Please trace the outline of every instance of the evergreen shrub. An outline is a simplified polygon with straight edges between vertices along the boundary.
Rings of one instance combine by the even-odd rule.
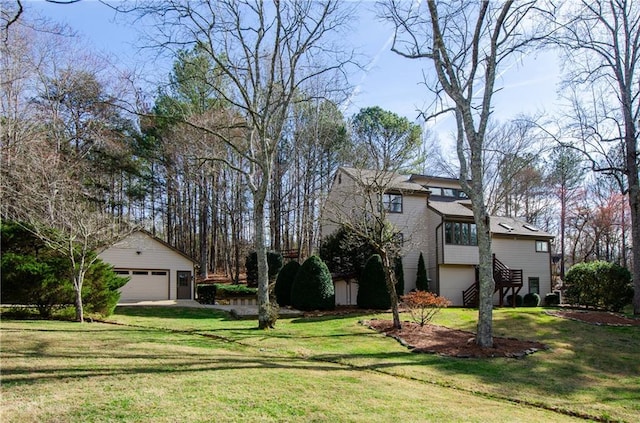
[[[258,287],[258,268],[257,251],[251,251],[245,260],[245,264],[247,279],[247,286],[252,287]],[[283,266],[283,257],[280,252],[272,251],[267,251],[268,276],[271,284]]]
[[[539,294],[535,293],[527,293],[523,298],[523,306],[526,307],[538,307],[540,304],[540,299],[541,301]]]
[[[616,312],[620,311],[625,306],[630,303],[633,297],[633,288],[631,284],[631,274],[628,269],[613,263],[602,261],[593,261],[595,262],[580,263],[571,267],[564,278],[567,286],[565,293],[566,302],[575,305],[605,309]]]
[[[198,284],[196,290],[198,302],[205,304],[215,304],[216,292],[217,288],[215,284]]]
[[[274,291],[277,301],[280,306],[291,306],[291,291],[295,277],[300,268],[300,264],[296,261],[289,261],[282,269],[277,276]]]
[[[549,307],[558,306],[560,303],[560,295],[557,293],[547,293],[545,296],[544,301],[544,305]]]
[[[386,286],[384,270],[381,257],[377,254],[373,254],[366,263],[363,271],[360,277],[357,298],[357,304],[359,308],[368,309],[380,309],[385,310],[391,308],[391,301],[389,293]]]
[[[33,306],[37,309],[41,317],[50,318],[54,311],[75,304],[75,293],[70,272],[71,266],[69,259],[49,248],[29,231],[17,223],[7,221],[0,224],[2,255],[0,259],[1,282],[0,282],[2,301],[6,304],[17,304]],[[95,254],[89,255],[88,260],[95,260],[86,273],[83,283],[82,293],[83,305],[86,312],[107,316],[112,313],[120,297],[118,289],[127,283],[128,279],[117,275],[113,272],[111,266],[96,258]]]
[[[427,274],[426,268],[422,252],[421,251],[419,258],[417,271],[416,284],[416,290],[427,291],[429,290],[429,280]]]
[[[294,308],[305,311],[316,310],[330,310],[335,308],[335,291],[331,275],[327,266],[318,256],[311,256],[302,264],[295,276],[291,291],[291,304]]]
[[[331,273],[343,275],[354,275],[359,278],[366,262],[375,252],[371,245],[356,236],[343,226],[336,231],[323,239],[319,249],[319,256],[325,262]]]
[[[523,298],[521,295],[517,294],[515,298],[515,306],[518,307],[522,307],[523,303]],[[506,304],[507,306],[511,306],[513,304],[512,301],[513,297],[512,295],[508,295],[506,298]]]

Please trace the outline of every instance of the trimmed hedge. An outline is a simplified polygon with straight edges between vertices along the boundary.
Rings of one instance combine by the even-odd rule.
[[[277,303],[281,306],[291,306],[291,291],[295,277],[300,268],[300,264],[296,261],[289,261],[282,269],[277,276],[274,291]]]
[[[198,284],[196,290],[198,302],[205,304],[215,304],[216,290],[216,284]]]
[[[384,270],[381,257],[377,254],[373,254],[366,263],[359,281],[359,286],[357,296],[357,304],[359,308],[368,309],[381,309],[385,310],[391,308],[391,301],[389,293],[386,286]]]
[[[617,312],[630,303],[633,297],[633,288],[631,284],[631,274],[628,269],[613,263],[602,261],[580,263],[572,266],[566,274],[565,281],[567,288],[565,292],[566,302],[570,304],[604,309]]]
[[[560,303],[560,295],[557,293],[547,293],[545,296],[544,301],[544,305],[547,306],[558,306]]]
[[[540,296],[536,293],[527,293],[523,298],[523,306],[526,307],[538,307],[540,304],[540,300],[541,302]]]
[[[302,264],[294,279],[291,292],[291,304],[294,308],[305,311],[316,310],[330,310],[335,308],[335,291],[331,275],[325,263],[317,256],[311,256]]]
[[[522,307],[523,303],[523,298],[521,295],[517,294],[515,300],[515,306],[518,307]],[[511,306],[513,304],[512,301],[513,296],[512,295],[508,295],[506,298],[506,304],[507,306]]]
[[[257,288],[249,287],[244,285],[222,284],[213,284],[216,288],[216,297],[222,299],[233,297],[251,297],[257,295]]]

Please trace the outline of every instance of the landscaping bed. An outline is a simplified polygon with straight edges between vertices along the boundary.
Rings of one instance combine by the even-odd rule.
[[[546,345],[538,342],[511,338],[494,337],[494,346],[490,348],[481,348],[475,342],[475,334],[469,332],[431,324],[421,325],[411,322],[402,322],[402,329],[394,329],[392,321],[388,320],[370,320],[362,323],[373,329],[396,339],[416,353],[429,353],[460,358],[480,358],[501,357],[520,358],[538,351],[548,349]]]

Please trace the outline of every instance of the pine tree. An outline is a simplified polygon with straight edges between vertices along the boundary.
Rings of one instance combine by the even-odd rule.
[[[427,276],[427,272],[422,252],[421,252],[419,257],[417,273],[416,284],[416,289],[422,291],[429,291],[429,280]]]

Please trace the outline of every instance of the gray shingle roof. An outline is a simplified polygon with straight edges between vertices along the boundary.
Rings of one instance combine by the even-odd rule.
[[[409,180],[410,176],[406,175],[402,175],[397,173],[367,169],[360,169],[345,167],[341,167],[340,169],[349,176],[356,181],[364,184],[370,186],[377,184],[387,189],[394,190],[428,193],[429,192],[427,188],[419,184],[414,183]]]
[[[473,218],[473,214],[472,210],[464,205],[460,202],[456,201],[429,201],[429,207],[431,208],[440,214],[447,217],[468,217]]]

